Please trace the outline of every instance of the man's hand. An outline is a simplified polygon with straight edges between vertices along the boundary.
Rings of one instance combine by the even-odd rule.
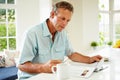
[[[60,60],[51,60],[49,61],[43,65],[44,72],[47,73],[51,73],[52,72],[51,68],[53,67],[51,66],[56,66],[58,64],[63,62]]]
[[[103,58],[99,55],[94,56],[90,57],[90,63],[98,62]]]

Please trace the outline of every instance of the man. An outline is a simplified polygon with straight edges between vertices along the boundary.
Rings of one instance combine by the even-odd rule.
[[[102,57],[98,55],[92,57],[86,56],[83,55],[74,51],[71,46],[68,39],[66,34],[64,30],[64,29],[68,23],[71,19],[71,17],[73,13],[73,7],[70,3],[63,1],[60,2],[56,3],[53,7],[52,11],[51,11],[49,19],[48,19],[44,22],[36,26],[31,28],[27,33],[25,39],[21,53],[20,59],[18,67],[19,68],[19,72],[18,73],[19,79],[23,80],[28,78],[39,73],[51,73],[51,67],[56,65],[57,64],[62,63],[63,59],[64,61],[64,56],[69,56],[67,57],[73,61],[85,63],[92,63],[100,60]]]

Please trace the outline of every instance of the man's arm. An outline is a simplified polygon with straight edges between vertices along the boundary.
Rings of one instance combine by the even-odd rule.
[[[18,65],[18,68],[22,71],[29,73],[51,73],[52,71],[51,72],[51,67],[56,65],[57,64],[61,63],[61,60],[53,60],[49,61],[47,63],[43,64],[38,64],[30,62],[26,62],[23,64]]]
[[[74,53],[69,56],[68,56],[72,61],[85,63],[89,63],[90,64],[91,63],[100,61],[101,58],[103,58],[99,55],[93,56],[91,57],[83,55],[79,53],[76,52]]]

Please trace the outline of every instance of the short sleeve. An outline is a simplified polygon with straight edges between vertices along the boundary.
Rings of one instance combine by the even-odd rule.
[[[36,43],[35,34],[32,32],[28,32],[25,37],[23,43],[21,50],[21,52],[19,60],[19,64],[20,64],[24,63],[28,61],[32,61],[37,51],[36,48]]]
[[[66,56],[71,55],[73,52],[74,54],[74,49],[73,49],[71,44],[67,36],[67,34],[64,36],[66,36],[65,41],[66,48],[65,49]]]

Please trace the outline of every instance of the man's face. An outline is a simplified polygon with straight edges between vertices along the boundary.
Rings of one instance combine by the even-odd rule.
[[[73,13],[68,10],[63,8],[59,8],[55,13],[54,11],[54,16],[53,23],[54,27],[56,30],[57,31],[62,31],[66,26],[70,20],[72,15],[72,14]]]

